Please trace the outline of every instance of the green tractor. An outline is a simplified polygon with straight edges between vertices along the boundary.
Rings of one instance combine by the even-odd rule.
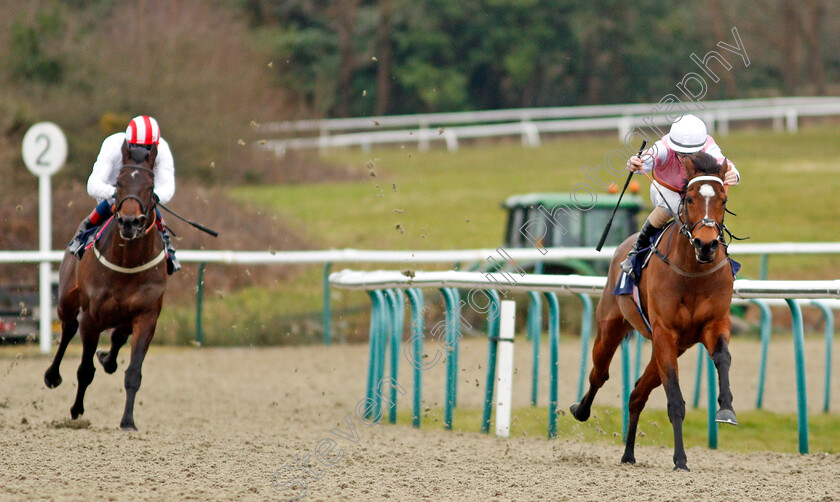
[[[577,207],[569,194],[557,193],[532,193],[511,196],[501,206],[509,212],[505,236],[505,246],[509,248],[558,247],[588,247],[595,248],[618,201],[618,195],[610,194],[599,195],[593,205],[585,210]],[[637,215],[642,206],[641,198],[636,195],[625,194],[618,207],[605,246],[616,246],[630,235],[638,231]],[[559,262],[534,263],[527,267],[537,273],[562,274],[605,275],[609,266],[608,260],[592,260],[570,259]]]

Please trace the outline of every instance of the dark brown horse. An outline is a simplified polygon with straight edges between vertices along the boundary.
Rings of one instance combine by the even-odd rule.
[[[702,343],[708,351],[718,371],[720,385],[718,422],[737,424],[732,404],[729,376],[731,358],[728,349],[731,326],[729,311],[734,279],[723,242],[723,222],[726,200],[726,191],[723,181],[726,170],[726,162],[719,166],[709,154],[699,153],[683,159],[688,178],[679,209],[674,207],[680,218],[665,230],[657,249],[640,281],[639,289],[641,304],[650,321],[653,332],[649,332],[629,295],[616,296],[612,293],[622,274],[619,264],[627,255],[635,236],[629,238],[620,245],[612,259],[607,284],[596,311],[598,332],[593,348],[593,367],[589,379],[590,387],[580,403],[572,405],[571,410],[574,417],[581,421],[588,419],[595,394],[607,379],[610,362],[622,340],[633,328],[652,340],[653,352],[649,363],[630,396],[628,433],[622,463],[635,463],[634,446],[639,416],[652,390],[662,383],[667,397],[667,412],[673,427],[675,469],[688,470],[682,435],[682,425],[685,415],[685,403],[679,386],[677,357],[695,344]]]
[[[142,364],[155,330],[162,303],[167,277],[163,242],[156,224],[153,168],[157,152],[154,146],[149,150],[139,147],[129,148],[124,142],[122,166],[118,178],[113,219],[101,229],[101,236],[79,261],[66,251],[59,272],[58,314],[62,327],[61,339],[54,360],[45,373],[45,383],[50,389],[62,383],[59,367],[67,345],[79,328],[83,346],[81,362],[77,372],[78,384],[76,399],[70,411],[73,420],[84,413],[84,394],[95,373],[93,358],[95,352],[107,374],[117,370],[117,357],[120,349],[132,335],[130,363],[125,373],[126,404],[120,427],[125,430],[136,430],[133,414],[135,396],[140,386]],[[100,332],[113,327],[110,351],[97,350]]]

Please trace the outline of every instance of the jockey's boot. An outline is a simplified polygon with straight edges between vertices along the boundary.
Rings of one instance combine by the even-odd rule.
[[[168,275],[171,275],[175,272],[181,269],[181,265],[175,256],[175,251],[172,245],[170,235],[166,227],[162,227],[161,234],[165,247],[167,256],[166,261]]]
[[[650,221],[646,220],[625,260],[621,262],[620,266],[622,270],[630,276],[634,281],[638,281],[638,279],[633,271],[633,259],[641,250],[651,246],[651,239],[660,229],[651,224]]]
[[[68,251],[79,259],[81,259],[84,253],[85,240],[82,236],[99,225],[92,223],[90,217],[86,217],[81,223],[77,230],[75,237],[68,245]]]

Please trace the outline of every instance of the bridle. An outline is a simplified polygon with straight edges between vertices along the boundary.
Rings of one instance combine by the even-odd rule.
[[[136,200],[140,206],[141,214],[141,218],[145,220],[148,211],[154,206],[154,170],[138,164],[123,164],[120,170],[128,168],[145,171],[151,174],[153,183],[152,184],[152,190],[150,193],[149,199],[145,205],[141,199],[134,195],[127,195],[121,198],[116,204],[113,211],[114,213],[118,213],[124,202],[130,199]],[[156,215],[153,219],[152,224],[147,229],[147,231],[153,226],[156,219]]]
[[[707,216],[692,224],[689,218],[687,206],[685,204],[685,197],[680,201],[679,210],[679,215],[684,217],[684,222],[682,218],[678,218],[680,225],[680,233],[692,241],[694,231],[699,225],[715,228],[718,234],[718,239],[725,247],[724,228],[723,220],[719,223],[714,219]],[[716,176],[698,176],[688,181],[684,193],[694,183],[703,181],[716,182],[724,186],[723,180]],[[723,204],[725,210],[725,198]]]
[[[157,256],[144,264],[134,267],[123,267],[112,263],[103,256],[94,243],[93,247],[94,255],[101,264],[107,268],[120,273],[127,274],[136,274],[153,268],[166,258],[166,250],[165,245]],[[151,194],[145,206],[140,198],[134,195],[126,195],[114,206],[113,213],[117,213],[126,200],[133,199],[137,201],[141,209],[141,218],[145,219],[147,211],[153,209],[155,201],[154,196],[154,170],[137,164],[122,164],[121,169],[128,168],[146,171],[150,173],[153,181]],[[147,233],[152,230],[155,226],[157,219],[155,211],[151,211],[154,218],[144,232]]]
[[[726,255],[728,256],[728,246],[724,237],[724,232],[737,239],[725,226],[722,219],[720,223],[708,216],[691,224],[684,196],[680,201],[678,212],[670,211],[676,215],[675,222],[679,224],[678,232],[689,240],[694,247],[692,232],[700,225],[716,228],[718,234],[718,240],[723,246]],[[657,245],[653,245],[654,254],[657,256],[675,272],[683,277],[692,278],[704,277],[718,271],[730,261],[725,258],[719,261],[717,265],[707,270],[695,273],[685,271],[674,264],[659,250]],[[710,181],[720,183],[723,187],[724,181],[716,176],[698,176],[688,181],[684,190],[683,195],[692,184],[703,181]],[[670,249],[670,240],[674,232],[670,232],[666,249]],[[729,212],[726,208],[724,199],[724,211]],[[666,200],[663,195],[663,200],[668,204]]]

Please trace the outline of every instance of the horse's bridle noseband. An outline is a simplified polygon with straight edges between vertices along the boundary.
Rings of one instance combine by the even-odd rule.
[[[686,237],[691,241],[693,238],[693,231],[700,225],[716,228],[720,242],[725,244],[723,220],[720,224],[712,218],[706,217],[692,224],[688,216],[688,210],[684,203],[685,199],[680,200],[679,212],[679,216],[685,215],[685,222],[682,218],[678,217],[680,225],[680,233]],[[723,180],[716,176],[699,176],[688,181],[685,191],[694,183],[702,181],[711,181],[719,183],[723,186],[724,184]],[[725,200],[724,202],[724,210],[725,208]]]
[[[142,218],[146,218],[147,208],[151,208],[154,202],[154,171],[151,169],[141,165],[135,164],[123,164],[120,170],[127,168],[135,169],[145,171],[151,174],[153,183],[152,184],[152,191],[148,201],[145,205],[136,195],[126,195],[117,202],[114,209],[114,213],[118,212],[125,201],[131,199],[136,200],[140,206]]]

